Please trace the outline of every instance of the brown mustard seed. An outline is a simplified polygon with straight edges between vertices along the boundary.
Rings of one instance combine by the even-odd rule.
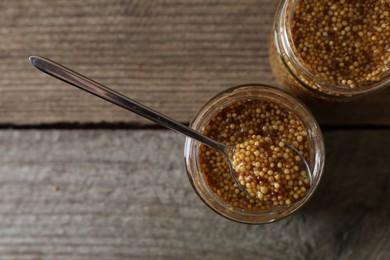
[[[286,161],[295,159],[293,154],[289,153],[283,143],[292,144],[306,159],[310,158],[307,133],[301,122],[293,113],[283,106],[276,103],[263,100],[246,100],[238,101],[226,107],[210,119],[202,132],[207,136],[226,145],[239,145],[243,152],[236,156],[245,162],[245,168],[255,167],[259,176],[255,183],[243,178],[240,184],[252,190],[259,200],[254,199],[239,189],[232,178],[226,157],[219,152],[202,144],[199,149],[199,163],[202,174],[211,190],[220,199],[235,209],[256,211],[269,209],[276,206],[290,204],[302,199],[309,189],[310,183],[302,169],[296,164],[287,165]],[[272,138],[275,144],[273,150],[276,156],[271,156],[261,149],[260,141],[264,137]],[[266,160],[255,161],[256,155],[260,158],[267,156]],[[253,147],[260,147],[260,149],[253,150]]]
[[[306,183],[310,182],[307,174],[303,168],[302,162],[300,157],[282,141],[276,142],[269,137],[265,137],[258,135],[252,135],[249,139],[242,143],[236,145],[232,163],[233,168],[237,174],[239,182],[247,191],[251,197],[256,197],[260,200],[270,200],[268,194],[278,194],[278,196],[270,197],[275,205],[280,205],[289,204],[292,202],[300,200],[304,195],[304,193],[299,194],[295,193],[302,188],[306,189]],[[274,175],[278,175],[279,179],[275,179]],[[263,170],[264,168],[268,169],[265,173]],[[292,192],[293,198],[290,197]]]
[[[352,89],[378,81],[384,73],[390,70],[390,1],[366,0],[356,1],[346,0],[336,1],[324,0],[310,1],[298,0],[294,8],[291,23],[291,36],[298,58],[314,75],[335,85],[346,86]]]

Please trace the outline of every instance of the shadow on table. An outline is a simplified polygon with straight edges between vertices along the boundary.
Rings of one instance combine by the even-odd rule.
[[[310,219],[310,223],[314,223],[323,234],[332,238],[329,242],[339,248],[340,254],[349,250],[351,254],[359,250],[359,246],[368,252],[372,252],[376,247],[384,247],[383,241],[389,241],[390,219],[390,195],[389,191],[390,177],[389,160],[390,130],[361,130],[357,131],[349,130],[347,131],[330,131],[324,134],[326,146],[326,161],[323,177],[317,190],[310,201],[299,213],[300,217]]]

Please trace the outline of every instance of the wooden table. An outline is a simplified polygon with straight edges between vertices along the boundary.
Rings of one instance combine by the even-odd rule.
[[[326,166],[323,179],[313,199],[299,212],[276,223],[260,226],[239,224],[220,217],[203,204],[193,190],[186,176],[183,163],[183,137],[158,127],[132,114],[80,91],[39,72],[28,63],[27,56],[35,53],[56,60],[89,76],[184,123],[188,123],[203,103],[213,95],[231,86],[254,82],[276,85],[268,63],[267,43],[276,6],[276,0],[219,1],[215,0],[143,0],[123,1],[93,0],[78,1],[22,0],[1,0],[0,5],[0,218],[0,259],[390,259],[390,89],[356,102],[347,104],[309,104],[323,129],[326,146]]]

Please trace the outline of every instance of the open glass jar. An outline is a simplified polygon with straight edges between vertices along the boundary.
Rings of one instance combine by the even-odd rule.
[[[215,96],[202,107],[191,123],[190,127],[224,144],[233,145],[240,143],[253,134],[278,136],[302,152],[310,167],[310,184],[303,198],[289,205],[263,206],[258,205],[247,196],[239,191],[230,174],[227,162],[219,153],[188,137],[185,142],[185,163],[188,176],[192,185],[199,196],[209,207],[224,217],[238,222],[255,224],[268,223],[280,219],[289,215],[306,203],[315,190],[320,180],[323,171],[325,156],[323,138],[318,124],[306,107],[295,98],[279,89],[262,85],[244,85],[229,89]],[[278,178],[274,174],[272,178]]]
[[[302,97],[314,97],[329,101],[347,101],[376,92],[390,86],[390,3],[386,1],[376,1],[366,0],[362,1],[326,0],[311,1],[295,0],[280,0],[275,17],[273,34],[270,43],[270,61],[273,72],[280,85],[288,91]]]

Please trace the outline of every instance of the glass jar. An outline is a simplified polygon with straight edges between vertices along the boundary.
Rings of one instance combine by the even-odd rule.
[[[270,50],[269,57],[272,70],[277,81],[285,89],[303,98],[314,97],[329,101],[347,101],[376,92],[390,86],[390,30],[389,15],[390,3],[383,1],[334,1],[324,0],[314,1],[292,0],[281,0],[276,11],[273,32],[270,43]]]
[[[273,87],[262,85],[241,85],[227,90],[217,95],[210,100],[203,106],[190,124],[190,127],[205,134],[205,128],[213,118],[225,108],[246,100],[257,100],[267,102],[272,102],[295,116],[296,119],[300,121],[307,134],[308,157],[307,161],[311,170],[310,176],[311,181],[310,186],[305,196],[299,201],[288,206],[279,207],[279,206],[264,210],[252,210],[235,207],[222,199],[211,187],[205,174],[202,170],[200,158],[200,143],[190,138],[186,138],[185,145],[185,163],[188,176],[193,187],[201,199],[214,211],[227,218],[238,222],[255,224],[268,223],[280,219],[289,215],[298,209],[306,203],[316,189],[321,177],[323,171],[325,156],[323,138],[319,127],[316,121],[306,107],[299,101],[295,98],[281,90]]]

